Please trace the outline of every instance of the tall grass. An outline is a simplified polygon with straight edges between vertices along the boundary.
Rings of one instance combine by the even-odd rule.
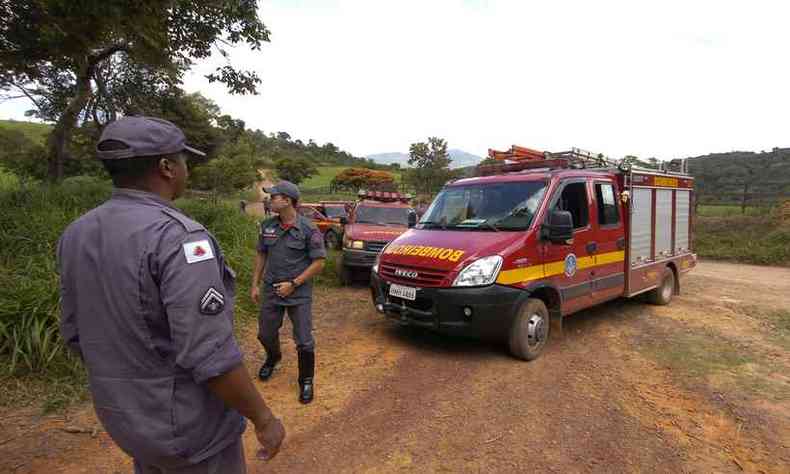
[[[58,408],[85,397],[85,372],[77,358],[69,354],[59,336],[59,283],[55,259],[57,242],[65,227],[81,215],[109,198],[112,189],[108,182],[93,178],[81,177],[67,179],[62,184],[53,186],[21,182],[8,173],[0,173],[0,208],[4,211],[0,223],[0,386],[0,406],[42,400],[47,408]],[[237,272],[236,293],[236,314],[239,321],[255,320],[258,309],[248,296],[258,236],[258,222],[241,212],[235,203],[196,199],[180,199],[175,204],[209,230],[217,238],[228,263]],[[333,284],[336,278],[329,268],[318,284]]]

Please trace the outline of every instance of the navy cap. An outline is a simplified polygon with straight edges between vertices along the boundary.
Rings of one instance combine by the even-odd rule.
[[[139,116],[128,116],[115,121],[106,126],[97,145],[97,157],[102,160],[109,160],[174,154],[185,151],[201,157],[206,155],[202,152],[186,145],[186,136],[175,124],[163,119]],[[100,150],[99,146],[106,140],[111,140],[123,143],[127,147],[119,150]]]
[[[269,188],[264,188],[264,191],[271,195],[279,194],[287,196],[299,202],[300,194],[298,187],[294,184],[288,181],[282,180],[275,185]]]

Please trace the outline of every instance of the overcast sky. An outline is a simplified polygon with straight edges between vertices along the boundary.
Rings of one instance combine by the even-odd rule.
[[[197,66],[185,81],[186,90],[198,91],[215,100],[225,112],[245,120],[248,126],[270,132],[287,131],[295,138],[329,141],[356,155],[408,150],[409,144],[433,135],[447,139],[450,146],[483,156],[488,148],[508,148],[512,143],[553,151],[575,146],[617,157],[627,154],[664,159],[735,150],[768,150],[775,146],[790,147],[790,1],[610,0],[499,1],[493,0],[263,0],[260,15],[272,32],[271,41],[261,52],[235,50],[233,62],[258,71],[263,80],[260,96],[229,96],[219,85],[210,85],[200,76],[213,68],[210,63]],[[23,104],[1,104],[0,117],[22,118]]]

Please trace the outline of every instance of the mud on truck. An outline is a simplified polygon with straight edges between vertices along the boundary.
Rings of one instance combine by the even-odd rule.
[[[338,259],[337,266],[340,278],[343,284],[350,284],[355,272],[369,272],[381,250],[391,241],[416,224],[417,219],[415,211],[410,204],[411,196],[393,192],[367,191],[362,190],[358,193],[360,199],[353,208],[349,217],[340,219],[344,223],[343,250]]]
[[[680,290],[680,277],[696,265],[696,255],[692,252],[693,178],[683,169],[671,171],[640,169],[577,149],[554,154],[515,146],[504,152],[489,150],[489,156],[500,162],[478,167],[477,176],[448,183],[438,194],[417,225],[389,243],[376,260],[371,275],[371,295],[376,311],[405,325],[418,326],[445,333],[463,335],[505,342],[512,356],[530,361],[540,355],[552,332],[561,331],[564,316],[616,298],[643,295],[654,304],[668,304]]]

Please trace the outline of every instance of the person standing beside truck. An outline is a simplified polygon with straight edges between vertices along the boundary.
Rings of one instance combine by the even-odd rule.
[[[279,333],[286,310],[293,326],[293,336],[297,346],[298,362],[299,402],[308,404],[314,399],[314,370],[315,366],[314,339],[312,333],[312,278],[322,271],[326,254],[323,237],[320,231],[310,220],[296,212],[300,194],[297,186],[285,180],[265,191],[271,195],[271,210],[278,215],[262,222],[252,280],[251,297],[256,303],[261,303],[258,339],[266,351],[266,359],[259,372],[259,380],[266,381],[273,375],[274,369],[281,359]],[[263,281],[263,296],[259,289]]]
[[[183,131],[168,121],[145,117],[125,117],[106,126],[97,147],[97,154],[112,178],[114,189],[110,199],[69,225],[59,241],[57,256],[61,288],[61,335],[67,346],[80,356],[87,369],[95,411],[104,428],[121,449],[133,458],[135,473],[246,473],[241,436],[246,427],[242,415],[253,422],[258,439],[269,458],[276,454],[285,434],[282,423],[274,416],[249,379],[233,331],[235,277],[214,237],[201,225],[174,208],[171,202],[183,194],[188,176],[185,154],[204,155],[186,145]]]

